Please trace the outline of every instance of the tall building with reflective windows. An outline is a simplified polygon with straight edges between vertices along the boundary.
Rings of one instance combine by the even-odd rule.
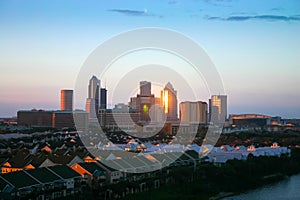
[[[180,121],[186,123],[201,123],[206,124],[207,122],[208,107],[206,102],[199,101],[195,102],[185,101],[187,102],[181,102],[179,106]]]
[[[95,76],[94,76],[90,79],[88,89],[88,98],[96,99],[95,100],[95,104],[96,108],[99,108],[99,104],[100,90],[100,83],[101,83],[99,79]]]
[[[86,110],[89,114],[89,118],[96,118],[97,116],[98,111],[99,107],[100,91],[100,80],[95,76],[91,76],[93,77],[89,80],[88,91],[88,97],[86,101]]]
[[[210,100],[209,101],[209,121],[215,124],[221,123],[221,124],[225,123],[225,121],[227,117],[227,96],[225,95],[212,95]]]
[[[60,110],[69,110],[69,111],[73,110],[73,90],[69,90],[63,89],[65,90],[61,90],[60,97]]]
[[[167,117],[167,121],[174,121],[178,120],[178,109],[177,92],[174,88],[170,82],[168,82],[165,87],[161,92],[161,100],[162,106]]]

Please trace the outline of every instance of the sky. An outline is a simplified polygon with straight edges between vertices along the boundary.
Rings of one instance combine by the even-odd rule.
[[[82,65],[93,50],[103,42],[119,33],[138,28],[149,27],[167,28],[181,33],[191,38],[199,44],[206,52],[215,65],[222,79],[228,99],[228,113],[258,113],[289,118],[300,118],[300,36],[300,2],[296,0],[243,0],[176,0],[156,1],[150,0],[64,1],[43,1],[33,0],[27,1],[1,0],[0,8],[0,117],[7,117],[16,116],[17,110],[24,109],[59,109],[59,101],[60,89],[73,88]],[[109,98],[113,95],[109,87],[111,78],[104,81],[107,86]],[[184,94],[182,87],[173,83],[179,95]],[[209,96],[206,91],[204,96],[198,100],[208,101]],[[76,104],[75,108],[84,108],[83,104]],[[190,98],[184,95],[184,100]]]

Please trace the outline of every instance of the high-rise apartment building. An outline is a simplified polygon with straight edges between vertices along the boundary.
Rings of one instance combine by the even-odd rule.
[[[170,82],[168,82],[165,87],[161,92],[161,98],[162,106],[167,117],[167,121],[174,121],[178,120],[178,116],[177,112],[178,110],[177,95],[177,91],[175,90]]]
[[[60,110],[73,110],[73,90],[61,90],[60,97]]]
[[[195,102],[191,102],[187,101],[185,102],[181,102],[179,106],[180,110],[179,112],[180,114],[180,121],[186,123],[207,123],[207,119],[208,107],[206,102],[199,101]]]
[[[215,124],[224,124],[227,117],[227,96],[225,95],[212,95],[210,100],[209,101],[209,121]]]

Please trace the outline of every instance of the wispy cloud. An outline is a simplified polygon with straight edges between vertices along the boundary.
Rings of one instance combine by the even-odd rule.
[[[147,9],[142,10],[138,10],[124,9],[110,9],[106,11],[118,13],[130,16],[154,16],[153,14],[149,14],[147,10]]]
[[[178,1],[174,0],[172,0],[167,2],[169,3],[167,4],[171,5],[178,4]]]
[[[285,10],[281,7],[275,7],[270,9],[272,11],[280,11]]]
[[[214,6],[231,7],[230,6],[232,5],[228,5],[233,1],[231,0],[205,0],[203,1]]]
[[[211,20],[215,20],[232,21],[239,21],[256,20],[275,21],[300,21],[300,19],[299,15],[288,16],[278,15],[251,15],[253,16],[247,15],[234,15],[236,16],[222,17],[218,17],[214,16],[206,17],[206,19]]]

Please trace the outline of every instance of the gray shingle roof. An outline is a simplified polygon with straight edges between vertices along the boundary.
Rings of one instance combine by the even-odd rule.
[[[52,172],[53,172],[64,179],[68,179],[72,178],[81,177],[81,175],[74,171],[69,167],[65,165],[60,165],[56,166],[46,167],[46,169],[51,171]]]
[[[36,179],[43,183],[48,183],[53,182],[59,180],[61,180],[61,178],[45,168],[37,168],[39,169],[29,170],[25,172],[29,174],[32,176]]]
[[[1,175],[6,181],[7,182],[13,186],[17,189],[26,188],[24,187],[29,187],[41,184],[36,180],[23,171],[18,171],[16,172],[3,174]]]

